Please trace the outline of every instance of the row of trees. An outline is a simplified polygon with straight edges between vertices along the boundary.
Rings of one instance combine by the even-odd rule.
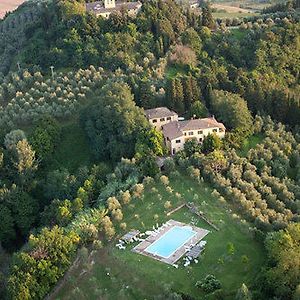
[[[20,124],[31,123],[39,118],[43,115],[49,115],[57,118],[70,117],[73,113],[77,112],[78,108],[87,102],[87,96],[91,96],[97,89],[103,85],[103,78],[102,69],[96,70],[93,66],[88,69],[65,74],[61,73],[55,75],[53,79],[46,79],[39,71],[32,74],[26,71],[21,74],[14,73],[9,76],[2,79],[0,90],[0,127],[4,128],[14,128]]]
[[[261,128],[267,137],[263,145],[253,149],[249,153],[249,158],[243,158],[238,156],[234,150],[230,150],[223,152],[215,150],[206,156],[196,153],[190,157],[190,162],[193,166],[201,169],[203,176],[212,182],[214,186],[241,214],[254,223],[256,227],[263,231],[277,230],[281,228],[285,228],[288,224],[299,220],[299,190],[295,181],[286,174],[282,177],[278,176],[276,169],[269,167],[281,159],[283,154],[290,165],[289,157],[291,156],[292,151],[297,151],[298,144],[292,134],[285,131],[283,126],[276,127],[269,119],[265,119],[264,126],[256,126],[257,129]],[[263,123],[262,119],[257,117],[255,123]],[[183,158],[179,153],[178,157],[179,161]],[[274,138],[271,144],[268,139]],[[264,151],[260,151],[261,146]]]

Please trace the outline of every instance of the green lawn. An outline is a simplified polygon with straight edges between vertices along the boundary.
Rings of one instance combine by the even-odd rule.
[[[179,75],[186,74],[187,72],[187,70],[185,68],[177,66],[167,66],[166,71],[166,77],[169,79],[171,79],[175,77],[179,74]]]
[[[237,290],[244,281],[251,289],[251,283],[259,271],[265,259],[262,245],[255,241],[249,231],[249,225],[233,217],[226,205],[211,194],[212,190],[204,183],[197,183],[183,175],[179,180],[171,180],[170,185],[174,191],[171,195],[161,183],[154,184],[157,190],[147,187],[144,200],[133,200],[128,208],[123,208],[124,220],[127,224],[127,231],[134,228],[143,231],[150,229],[156,222],[161,223],[171,219],[188,223],[192,220],[196,220],[196,225],[210,230],[210,234],[204,238],[208,243],[204,254],[198,264],[194,264],[185,269],[180,260],[178,269],[145,256],[130,252],[133,245],[122,251],[116,248],[113,241],[100,250],[91,253],[89,259],[84,260],[67,274],[66,279],[52,296],[51,299],[153,299],[154,296],[161,295],[168,285],[173,291],[191,295],[197,299],[206,299],[202,291],[195,287],[196,280],[201,280],[208,274],[214,274],[221,282],[226,295],[225,299],[233,299]],[[219,232],[215,230],[201,220],[199,220],[184,207],[167,218],[163,204],[168,200],[172,202],[174,208],[183,200],[195,202],[211,221],[220,228]],[[227,249],[228,243],[233,243],[235,250],[233,255],[228,254]],[[249,263],[242,263],[241,259],[244,254],[249,258]],[[175,195],[176,191],[181,194],[182,199],[178,199]],[[117,240],[124,232],[118,230]],[[155,219],[155,214],[159,216],[158,220]]]
[[[249,32],[245,30],[235,29],[231,29],[230,32],[232,34],[234,38],[238,40],[242,40],[248,33]]]
[[[264,135],[262,134],[256,134],[251,136],[246,140],[241,148],[238,152],[239,155],[245,157],[247,156],[249,150],[253,148],[258,144],[262,142],[264,139]]]
[[[92,156],[86,135],[84,131],[77,120],[62,125],[62,134],[61,141],[57,148],[52,156],[53,160],[51,163],[51,169],[66,168],[71,172],[76,170],[78,167],[88,165],[92,162]]]

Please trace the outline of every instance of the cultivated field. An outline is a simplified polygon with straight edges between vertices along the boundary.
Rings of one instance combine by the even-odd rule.
[[[212,7],[218,10],[224,10],[228,12],[229,13],[251,13],[254,11],[249,9],[244,9],[237,6],[226,5],[222,4],[213,4]]]
[[[16,8],[24,2],[27,0],[1,0],[0,3],[0,19],[2,19],[4,17],[6,12],[15,10]]]

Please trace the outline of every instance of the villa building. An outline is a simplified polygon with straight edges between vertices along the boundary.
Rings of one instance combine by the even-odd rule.
[[[200,143],[202,143],[205,136],[215,133],[219,138],[224,138],[226,129],[223,123],[218,122],[214,117],[210,117],[201,119],[195,119],[179,121],[177,113],[168,109],[167,107],[159,107],[157,108],[145,110],[145,115],[151,125],[155,127],[158,130],[162,130],[166,146],[167,146],[169,150],[172,155],[181,150],[183,150],[185,142],[190,139],[196,139]]]
[[[115,0],[101,0],[103,1],[98,1],[90,3],[86,3],[86,10],[93,13],[97,16],[101,16],[105,18],[109,18],[110,14],[114,12],[122,11],[122,8],[126,10],[130,16],[135,16],[140,10],[142,6],[142,3],[138,1],[136,2],[127,2],[121,1],[116,2]]]
[[[223,123],[219,123],[213,116],[208,118],[198,119],[194,119],[183,121],[174,121],[167,124],[162,127],[165,143],[169,150],[172,155],[181,150],[183,150],[185,142],[190,139],[196,139],[200,143],[202,143],[205,136],[215,133],[219,138],[223,138],[225,135],[225,131],[226,129]]]
[[[158,130],[162,130],[162,126],[166,125],[166,124],[174,121],[178,121],[178,114],[173,111],[172,111],[165,107],[159,107],[157,108],[145,110],[145,115],[151,125],[155,127]]]

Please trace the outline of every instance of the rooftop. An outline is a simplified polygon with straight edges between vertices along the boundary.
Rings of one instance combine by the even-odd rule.
[[[145,114],[148,119],[157,118],[159,118],[173,116],[178,115],[175,112],[170,110],[166,107],[158,107],[156,108],[145,110]]]
[[[217,127],[220,128],[225,129],[225,127],[223,123],[219,123],[214,117],[208,117],[210,118],[196,119],[181,121],[174,121],[167,124],[163,126],[163,132],[164,136],[170,138],[168,139],[172,140],[179,137],[183,135],[183,131],[194,130],[198,130]]]

